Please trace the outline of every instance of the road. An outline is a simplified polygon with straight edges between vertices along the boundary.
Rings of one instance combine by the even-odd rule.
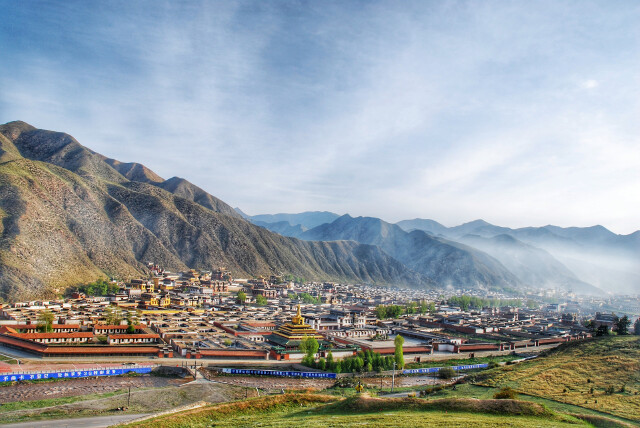
[[[11,424],[4,425],[0,425],[3,428],[103,428],[120,423],[147,416],[149,414],[126,414],[122,415],[104,416],[97,417],[79,418],[56,420],[35,421]]]

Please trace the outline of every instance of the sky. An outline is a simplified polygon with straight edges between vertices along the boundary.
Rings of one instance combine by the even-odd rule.
[[[504,226],[587,226],[599,224],[624,235],[640,229],[640,4],[635,1],[296,1],[67,1],[0,0],[0,123],[21,119],[39,128],[68,132],[86,147],[123,162],[141,162],[166,179],[180,175],[248,214],[321,210],[377,217],[393,222],[413,218],[430,218],[450,226],[479,218]]]

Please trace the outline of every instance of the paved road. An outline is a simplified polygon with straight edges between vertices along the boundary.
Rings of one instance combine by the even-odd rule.
[[[98,417],[80,418],[57,420],[36,421],[3,425],[0,425],[3,428],[105,428],[112,425],[136,419],[148,415],[146,414],[123,414],[125,415],[104,416]]]

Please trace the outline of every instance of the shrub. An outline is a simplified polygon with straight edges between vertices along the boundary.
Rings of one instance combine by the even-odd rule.
[[[438,372],[438,377],[441,379],[450,379],[454,377],[455,375],[455,371],[450,367],[442,367]]]
[[[488,364],[488,368],[490,369],[498,367],[499,365],[498,363],[494,361],[490,361]]]
[[[605,390],[606,394],[610,395],[614,394],[615,390],[614,386],[610,386]]]
[[[503,387],[500,391],[496,392],[493,397],[495,399],[516,399],[518,395],[516,391],[509,387]]]
[[[358,385],[358,381],[356,378],[350,377],[346,377],[338,379],[337,379],[333,386],[333,387],[338,388],[353,388]]]

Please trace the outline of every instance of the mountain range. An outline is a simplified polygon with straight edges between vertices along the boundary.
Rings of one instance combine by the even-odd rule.
[[[335,215],[335,220],[308,230],[295,221],[312,213],[275,215],[279,221],[275,223],[254,220],[265,216],[247,217],[250,221],[288,236],[311,240],[349,240],[376,245],[413,270],[434,279],[438,285],[455,284],[469,286],[496,285],[503,287],[555,288],[588,294],[619,293],[640,293],[640,231],[627,235],[617,235],[602,226],[561,228],[557,226],[531,227],[515,229],[493,225],[483,220],[477,220],[453,227],[447,227],[434,220],[428,219],[405,220],[392,224],[374,218],[342,216]],[[451,269],[455,265],[461,267],[466,265],[467,270]],[[455,264],[450,260],[455,256]]]
[[[310,242],[282,236],[246,221],[233,208],[189,182],[176,177],[165,180],[141,164],[123,163],[105,157],[85,147],[68,134],[37,129],[23,122],[11,122],[0,127],[0,297],[8,300],[48,298],[62,292],[65,287],[91,281],[107,276],[127,279],[145,274],[146,262],[155,262],[173,271],[191,268],[209,269],[224,265],[238,277],[274,273],[289,273],[309,279],[408,285],[426,285],[430,280],[411,270],[375,246],[346,241],[336,242]]]
[[[618,236],[603,228],[560,228],[554,227],[511,229],[492,225],[480,220],[450,228],[432,220],[418,219],[391,224],[375,218],[315,212],[250,216],[183,178],[175,177],[166,180],[142,164],[119,162],[88,149],[68,134],[38,129],[20,121],[0,125],[0,297],[9,300],[47,298],[63,292],[64,288],[106,276],[127,279],[146,274],[146,262],[154,262],[174,271],[190,268],[209,269],[224,265],[237,277],[288,273],[311,280],[326,280],[420,287],[458,287],[511,291],[552,287],[597,294],[604,291],[638,292],[640,232]]]

